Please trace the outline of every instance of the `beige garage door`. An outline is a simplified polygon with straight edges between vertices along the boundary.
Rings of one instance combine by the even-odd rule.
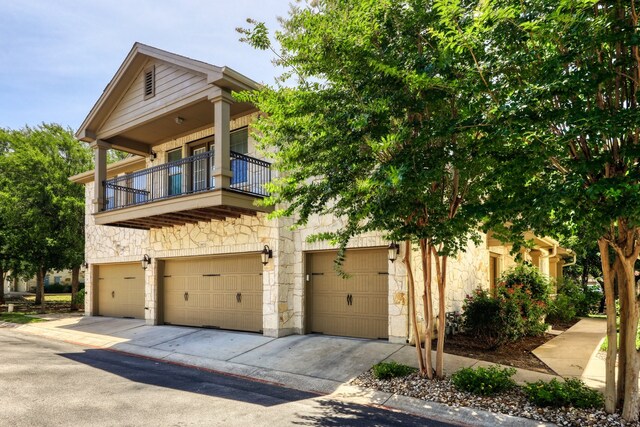
[[[129,263],[125,264],[103,265],[98,266],[98,281],[97,285],[98,291],[98,314],[103,316],[118,317],[127,317],[144,319],[145,315],[144,307],[145,305],[145,286],[144,271],[141,267],[140,263]]]
[[[208,327],[258,332],[262,330],[262,265],[259,254],[203,258],[193,258],[181,260],[165,260],[163,278],[163,291],[164,299],[163,308],[164,322],[170,324]]]
[[[306,259],[307,278],[306,305],[307,332],[366,338],[388,338],[388,264],[386,249],[373,249],[369,250],[348,250],[343,270],[350,275],[348,279],[341,278],[334,270],[335,251],[312,253],[307,254]]]

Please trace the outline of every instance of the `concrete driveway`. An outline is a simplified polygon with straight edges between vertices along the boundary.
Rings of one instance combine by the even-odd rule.
[[[20,326],[22,330],[60,340],[116,350],[163,360],[246,376],[284,384],[296,383],[305,390],[327,393],[335,391],[341,384],[350,380],[384,359],[391,358],[406,346],[387,342],[317,335],[294,335],[276,339],[250,333],[171,326],[146,326],[143,320],[99,317],[77,317]]]

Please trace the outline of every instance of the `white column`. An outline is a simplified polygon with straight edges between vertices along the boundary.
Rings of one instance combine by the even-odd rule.
[[[112,145],[102,140],[97,140],[90,144],[90,146],[94,151],[94,196],[92,201],[93,205],[93,213],[98,213],[104,209],[105,197],[104,182],[107,176],[107,151]]]
[[[229,188],[231,180],[232,173],[230,165],[230,107],[233,100],[229,93],[221,90],[218,95],[210,99],[214,104],[214,128],[215,136],[214,140],[215,144],[214,175],[216,188]]]

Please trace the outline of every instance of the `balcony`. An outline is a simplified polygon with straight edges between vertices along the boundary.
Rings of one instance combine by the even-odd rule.
[[[269,208],[255,206],[254,201],[269,195],[265,189],[265,184],[271,181],[270,163],[249,156],[231,151],[230,156],[231,179],[228,188],[216,187],[215,151],[212,150],[176,161],[167,163],[103,181],[104,203],[95,217],[96,224],[145,229],[165,227],[215,219],[222,220],[243,215],[255,215],[259,211],[269,211]]]

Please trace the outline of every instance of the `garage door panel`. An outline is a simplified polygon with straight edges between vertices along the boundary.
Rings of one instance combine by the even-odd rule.
[[[138,263],[130,263],[126,264],[98,265],[98,314],[102,316],[144,318],[145,294],[145,285],[144,272]]]
[[[205,326],[239,330],[260,331],[262,327],[262,267],[258,253],[250,255],[239,255],[208,258],[176,260],[167,260],[165,268],[166,273],[164,284],[165,292],[169,292],[174,283],[179,282],[189,295],[189,300],[182,311],[180,317],[175,316],[170,298],[166,299],[164,322],[169,323],[196,326]]]
[[[307,326],[308,332],[318,332],[327,334],[369,338],[388,338],[388,263],[386,249],[371,249],[369,250],[348,250],[343,269],[348,276],[346,279],[338,275],[334,268],[335,251],[312,253],[307,255],[307,273],[310,279],[307,289]]]

